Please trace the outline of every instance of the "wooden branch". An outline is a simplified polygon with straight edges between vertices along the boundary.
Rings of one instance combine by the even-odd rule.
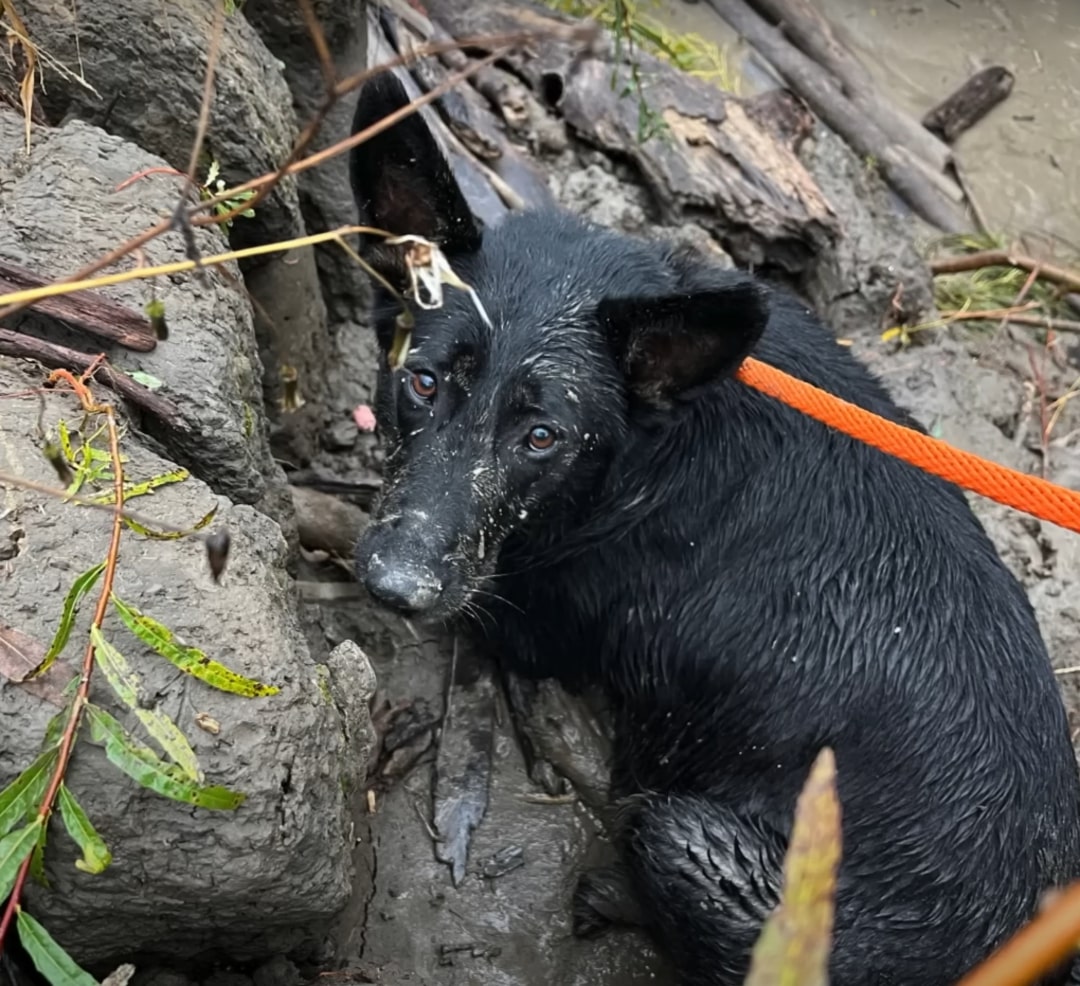
[[[1025,313],[1010,314],[1007,310],[996,309],[984,311],[967,311],[961,310],[940,312],[941,317],[951,322],[1001,319],[1008,323],[1042,328],[1052,331],[1080,334],[1080,320],[1062,319],[1049,316],[1043,316]]]
[[[1070,291],[1080,292],[1080,272],[1074,272],[1061,267],[1044,263],[1034,258],[1004,250],[988,250],[936,259],[929,264],[933,275],[964,272],[994,266],[1014,267],[1030,271],[1038,269],[1038,274],[1042,279],[1063,285]]]
[[[882,93],[863,64],[836,36],[827,20],[806,0],[750,0],[750,4],[778,26],[786,38],[835,77],[843,93],[858,109],[871,118],[893,143],[905,147],[937,174],[943,174],[951,159],[951,149],[916,120],[893,105]]]
[[[33,304],[32,310],[67,323],[73,327],[131,350],[148,353],[156,348],[157,340],[149,322],[145,317],[95,292],[88,291],[83,293],[44,299]],[[44,278],[0,257],[0,292],[4,294],[51,283],[51,279]]]
[[[961,134],[971,128],[1011,93],[1014,82],[1014,75],[1002,66],[992,66],[975,74],[937,106],[930,110],[923,118],[922,125],[951,144]]]
[[[939,187],[939,179],[931,176],[928,169],[918,167],[897,142],[878,126],[874,119],[863,112],[842,92],[837,82],[817,64],[787,41],[780,30],[767,22],[742,0],[708,0],[714,9],[774,67],[780,74],[806,101],[817,115],[843,138],[861,156],[876,160],[888,182],[915,211],[927,221],[946,232],[962,233],[969,225],[962,212]]]
[[[95,362],[96,357],[11,330],[0,328],[0,355],[33,359],[51,368],[65,368],[75,372],[84,372]],[[183,433],[188,433],[189,429],[175,404],[144,387],[126,374],[102,365],[96,371],[93,378],[103,383],[135,405],[153,415],[171,428]]]

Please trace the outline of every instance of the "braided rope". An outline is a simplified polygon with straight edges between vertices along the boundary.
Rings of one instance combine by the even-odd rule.
[[[940,440],[887,420],[753,358],[747,358],[736,375],[740,381],[841,432],[965,489],[1030,515],[1080,533],[1080,492],[1050,482],[989,461]]]

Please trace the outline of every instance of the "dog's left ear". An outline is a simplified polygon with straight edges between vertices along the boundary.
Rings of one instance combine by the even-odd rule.
[[[601,302],[596,312],[632,394],[646,403],[663,406],[696,387],[735,373],[756,345],[769,319],[769,305],[765,288],[747,276],[722,287],[656,297],[609,298]]]
[[[481,243],[481,227],[474,217],[448,163],[418,110],[352,150],[350,158],[350,178],[361,224],[385,230],[395,236],[418,235],[437,243],[447,255],[476,251]],[[411,102],[400,80],[389,69],[371,78],[360,90],[352,130],[355,135]],[[379,251],[379,237],[362,238],[369,263],[394,282],[402,272],[395,270],[388,251]]]

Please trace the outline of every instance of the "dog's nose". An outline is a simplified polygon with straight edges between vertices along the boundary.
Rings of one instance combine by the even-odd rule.
[[[365,582],[367,589],[374,598],[384,605],[404,613],[418,613],[431,608],[440,597],[443,587],[439,579],[428,569],[422,566],[405,564],[388,565],[373,557],[369,563]]]

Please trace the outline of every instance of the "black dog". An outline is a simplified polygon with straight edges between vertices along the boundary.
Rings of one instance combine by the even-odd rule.
[[[748,353],[885,417],[915,427],[873,378],[793,298],[678,251],[629,238],[555,211],[514,215],[494,230],[478,228],[431,133],[415,114],[354,151],[351,172],[362,221],[396,234],[416,234],[437,241],[491,318],[488,326],[465,293],[449,289],[443,309],[419,312],[404,369],[382,368],[376,415],[387,450],[383,499],[358,551],[358,573],[374,597],[397,610],[437,619],[486,614],[504,660],[517,673],[603,687],[615,712],[613,788],[625,884],[638,908],[613,900],[613,874],[583,878],[576,896],[577,926],[584,931],[615,912],[642,915],[690,985],[741,983],[753,943],[777,899],[796,797],[820,748],[835,750],[843,818],[843,847],[831,968],[832,986],[947,986],[1034,915],[1042,893],[1080,872],[1080,786],[1064,710],[1031,607],[958,490],[827,428],[731,379]],[[353,127],[358,131],[408,101],[398,82],[385,74],[363,89]],[[400,252],[371,240],[367,258],[397,289],[406,287]],[[384,294],[375,317],[385,359],[397,306]]]

